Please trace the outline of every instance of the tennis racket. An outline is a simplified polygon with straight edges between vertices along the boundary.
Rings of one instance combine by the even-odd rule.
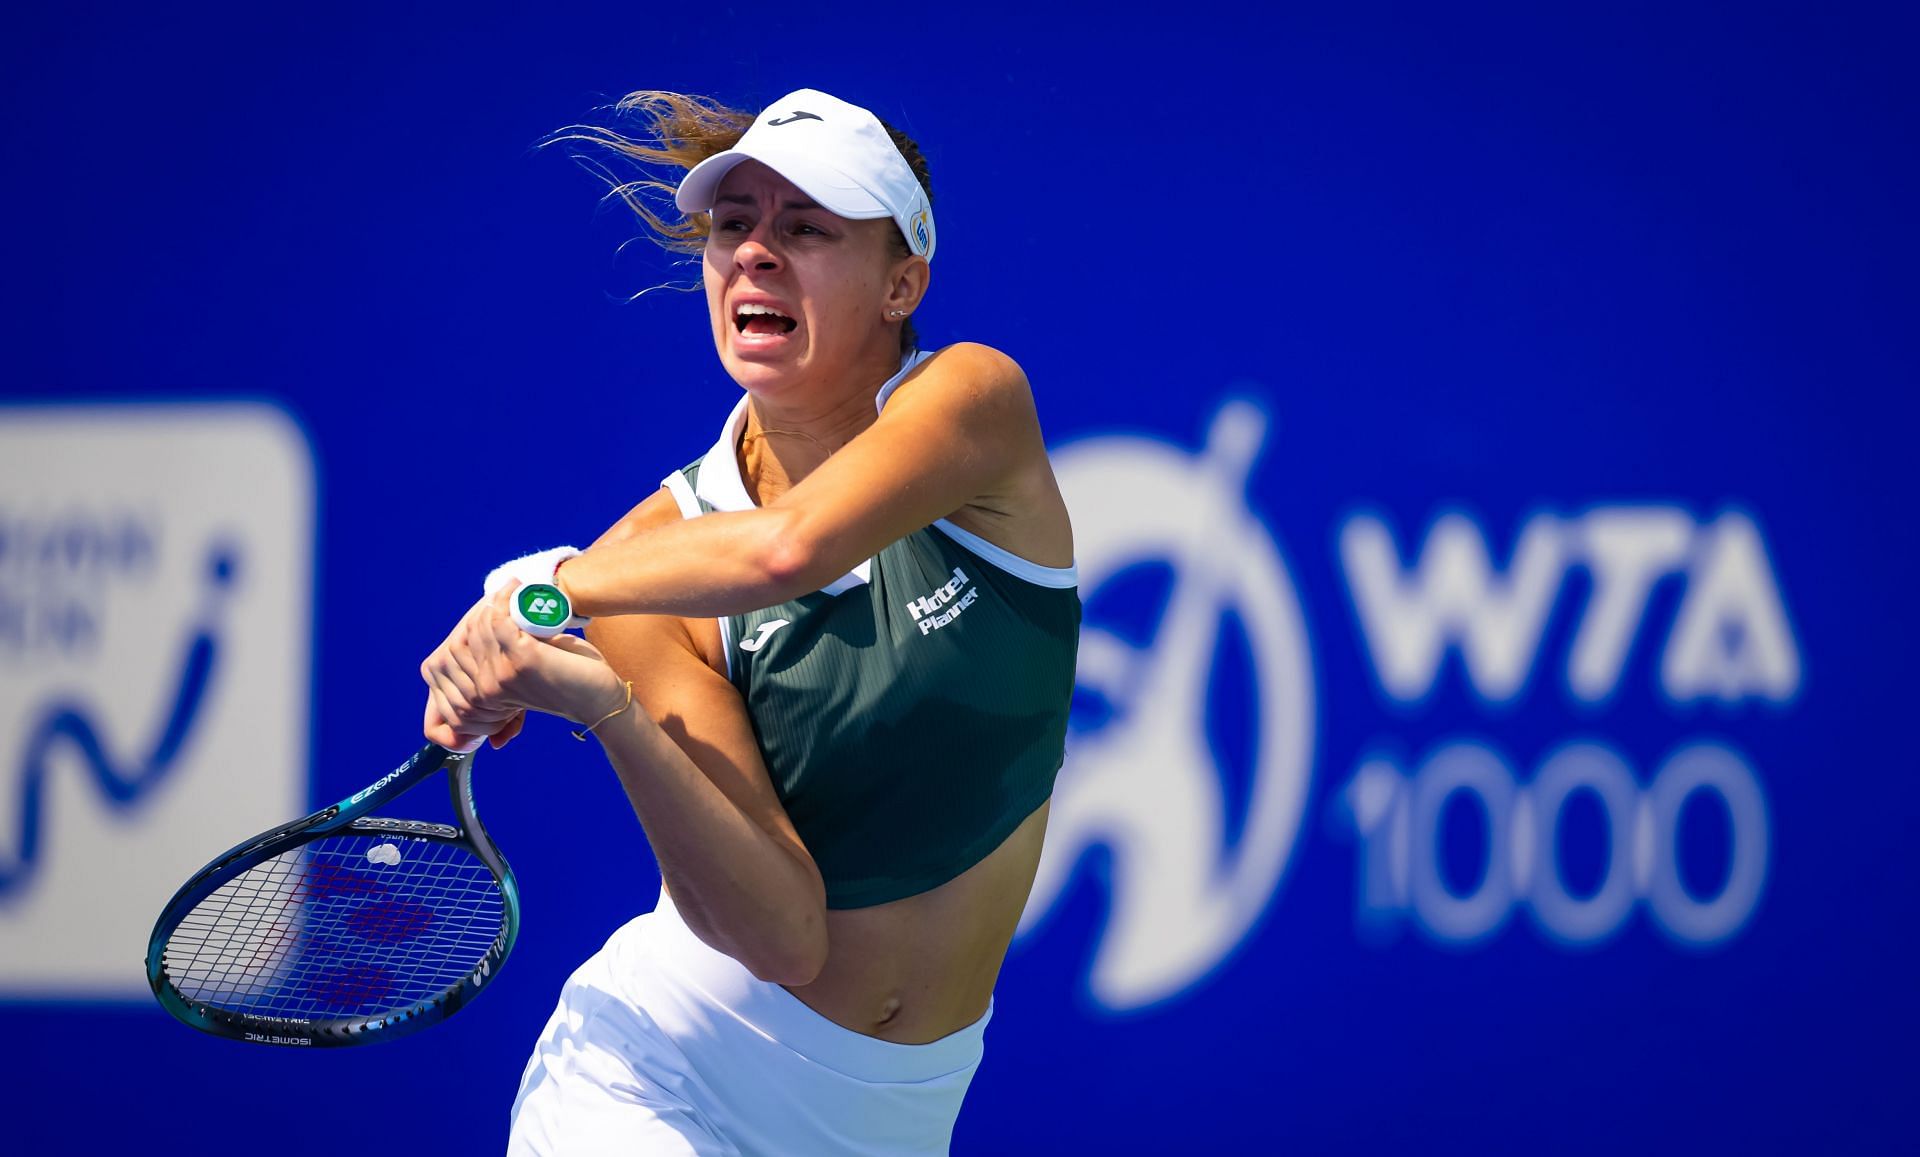
[[[328,808],[249,839],[210,862],[177,891],[156,922],[147,953],[148,981],[163,1008],[190,1027],[235,1040],[294,1047],[354,1045],[399,1037],[440,1022],[470,1002],[497,974],[517,938],[520,916],[516,880],[475,810],[471,780],[472,752],[483,739],[461,752],[429,743],[394,771]],[[447,773],[456,825],[372,815],[443,769]],[[551,636],[564,627],[572,612],[557,588],[537,583],[515,591],[515,621],[531,633]]]

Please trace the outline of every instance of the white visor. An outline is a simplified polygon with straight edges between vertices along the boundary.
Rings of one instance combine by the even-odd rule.
[[[848,219],[893,218],[912,252],[930,260],[936,243],[930,203],[912,170],[876,117],[869,111],[816,90],[802,89],[780,99],[763,111],[733,148],[704,160],[689,171],[676,191],[676,206],[685,213],[709,212],[724,176],[741,162],[752,158],[768,166],[833,214]]]

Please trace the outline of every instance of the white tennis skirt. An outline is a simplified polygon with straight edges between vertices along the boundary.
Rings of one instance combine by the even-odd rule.
[[[601,1154],[802,1157],[946,1154],[961,1102],[982,1057],[984,1032],[992,1013],[938,1041],[917,1046],[886,1042],[845,1028],[820,1015],[779,985],[758,980],[741,964],[696,938],[663,892],[655,911],[627,923],[570,978],[525,1070],[513,1107],[508,1157],[596,1157]]]

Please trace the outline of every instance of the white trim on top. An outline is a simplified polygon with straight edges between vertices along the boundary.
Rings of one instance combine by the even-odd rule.
[[[718,439],[703,457],[693,504],[696,515],[701,499],[718,511],[745,511],[755,505],[743,482],[736,452],[751,396],[743,394],[727,419]],[[994,567],[1041,587],[1061,589],[1077,587],[1077,566],[1054,568],[1034,563],[953,524],[945,518],[932,524],[957,543]],[[883,410],[887,401],[908,374],[934,355],[917,349],[903,358],[900,370],[881,387],[876,396],[876,412]],[[822,593],[836,596],[870,582],[872,559],[868,559],[820,589]],[[685,513],[688,507],[680,492],[687,489],[684,478],[676,472],[666,483]],[[732,663],[730,643],[727,648],[729,669]]]
[[[1077,587],[1077,565],[1060,568],[1045,567],[1017,555],[957,526],[947,519],[940,519],[933,524],[950,538],[991,565],[1035,585],[1058,589]],[[900,371],[881,388],[876,399],[876,407],[883,410],[887,401],[907,375],[933,355],[929,352],[915,350],[904,359]]]
[[[955,542],[991,565],[1035,585],[1057,589],[1069,589],[1077,586],[1077,565],[1060,568],[1046,567],[1017,555],[957,526],[947,519],[939,519],[933,525]]]
[[[883,411],[888,400],[907,375],[933,355],[931,352],[916,350],[903,357],[900,370],[882,386],[876,396],[876,412]]]
[[[751,395],[743,394],[728,418],[719,437],[703,458],[697,481],[697,496],[719,511],[736,512],[753,509],[755,505],[744,484],[736,451]],[[866,559],[848,572],[820,589],[822,593],[836,596],[870,582],[871,559]]]
[[[700,500],[682,472],[675,471],[662,480],[662,486],[670,492],[684,520],[698,518],[704,513]],[[733,663],[728,618],[724,616],[714,616],[718,628],[726,670],[726,676],[730,681],[733,676]]]
[[[703,512],[700,502],[693,489],[681,472],[676,470],[663,479],[661,485],[668,490],[680,512],[683,519],[692,519],[700,516]]]
[[[697,481],[697,495],[718,511],[736,512],[752,509],[754,505],[740,476],[736,451],[751,395],[743,394],[727,419],[719,437],[703,457]]]

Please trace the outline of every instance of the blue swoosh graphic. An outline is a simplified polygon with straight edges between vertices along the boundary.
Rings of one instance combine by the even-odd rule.
[[[44,793],[53,754],[64,744],[73,746],[83,758],[93,784],[116,811],[128,811],[168,776],[197,719],[216,667],[220,646],[211,621],[201,623],[189,639],[171,711],[147,758],[130,767],[120,768],[105,751],[94,723],[82,706],[58,702],[51,704],[28,731],[30,736],[16,779],[19,796],[17,854],[10,864],[0,858],[0,903],[10,899],[30,883],[41,849],[41,830]],[[219,594],[231,584],[235,567],[232,551],[217,548],[210,557],[209,580]]]

